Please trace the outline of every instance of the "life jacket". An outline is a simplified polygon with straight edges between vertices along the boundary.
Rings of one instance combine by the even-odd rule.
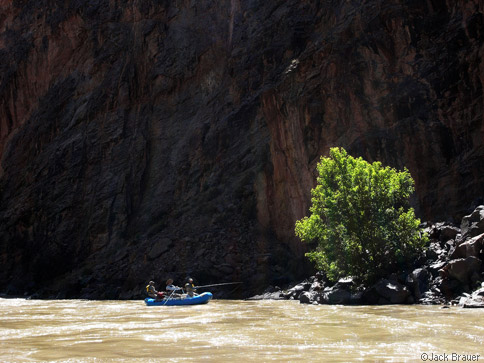
[[[151,297],[152,294],[155,294],[155,287],[150,285],[147,285],[146,288],[146,292],[147,296]]]
[[[146,288],[146,292],[149,297],[155,298],[155,294],[157,298],[162,298],[164,297],[164,293],[162,292],[157,292],[155,293],[156,290],[154,286],[151,285],[147,285]]]

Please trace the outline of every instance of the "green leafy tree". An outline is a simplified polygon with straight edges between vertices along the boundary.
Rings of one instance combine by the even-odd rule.
[[[414,182],[408,170],[398,171],[389,167],[383,167],[380,162],[369,163],[361,158],[353,158],[342,148],[331,148],[329,157],[322,157],[317,166],[318,174],[317,185],[312,191],[312,205],[310,209],[311,215],[296,222],[295,233],[302,241],[318,243],[315,250],[306,254],[332,281],[344,276],[353,276],[362,282],[370,283],[387,273],[408,267],[427,242],[427,237],[419,230],[420,220],[415,217],[414,210],[409,207],[408,199],[414,190]]]

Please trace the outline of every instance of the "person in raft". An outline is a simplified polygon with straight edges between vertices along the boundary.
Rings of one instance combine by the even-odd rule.
[[[164,294],[163,292],[158,292],[156,289],[153,281],[150,281],[146,288],[147,295],[150,297],[158,300],[163,298]]]
[[[181,290],[182,290],[181,288],[174,285],[173,284],[173,278],[172,280],[171,278],[166,281],[166,293],[173,297],[179,297],[180,295],[181,294],[177,294],[176,291]]]
[[[189,278],[187,283],[185,285],[185,291],[186,291],[188,296],[191,297],[199,295],[195,293],[196,290],[194,285],[193,283],[193,279],[191,278]]]

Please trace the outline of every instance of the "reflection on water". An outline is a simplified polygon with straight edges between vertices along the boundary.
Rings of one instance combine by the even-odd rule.
[[[419,361],[422,354],[480,354],[479,361],[484,361],[484,310],[414,306],[398,306],[354,307],[301,305],[297,302],[285,301],[212,301],[206,305],[179,307],[146,307],[143,301],[95,301],[73,300],[41,301],[16,299],[0,299],[0,360],[10,362],[41,361],[94,362],[126,361],[211,362],[244,361],[392,361],[396,362]]]

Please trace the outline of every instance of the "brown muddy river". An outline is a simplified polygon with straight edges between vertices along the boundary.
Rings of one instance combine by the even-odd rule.
[[[146,307],[143,301],[113,301],[0,299],[0,362],[58,361],[67,362],[147,362],[266,362],[270,361],[333,362],[375,361],[382,362],[414,362],[442,358],[441,361],[464,361],[462,356],[457,360],[457,355],[471,355],[484,363],[484,310],[415,306],[322,306],[302,305],[293,301],[212,301],[206,305],[179,307]]]

